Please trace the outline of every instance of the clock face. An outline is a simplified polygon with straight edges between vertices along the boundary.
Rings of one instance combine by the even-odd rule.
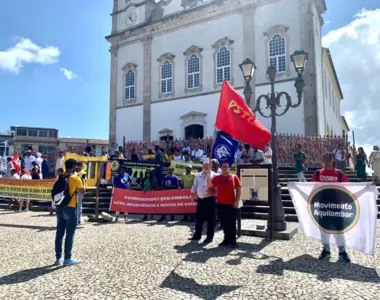
[[[126,11],[124,19],[125,26],[128,27],[136,24],[137,20],[137,11],[135,7],[131,7]]]

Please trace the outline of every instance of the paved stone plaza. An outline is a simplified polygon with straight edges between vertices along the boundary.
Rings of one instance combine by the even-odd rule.
[[[380,238],[377,243],[377,256],[373,258],[349,249],[353,263],[349,265],[336,262],[337,254],[335,249],[331,262],[319,262],[316,258],[319,254],[321,248],[318,242],[305,238],[299,233],[290,241],[278,241],[270,243],[259,238],[241,237],[239,250],[216,247],[222,238],[222,232],[217,232],[213,243],[204,247],[194,243],[187,243],[192,230],[188,225],[175,222],[161,224],[154,222],[142,222],[132,219],[126,225],[123,221],[117,224],[102,224],[88,223],[78,228],[74,248],[74,257],[82,260],[81,265],[66,267],[56,267],[52,265],[54,257],[55,217],[47,216],[47,213],[16,213],[0,210],[0,299],[204,299],[369,299],[379,299],[380,291]],[[380,222],[378,228],[378,237],[380,237]]]

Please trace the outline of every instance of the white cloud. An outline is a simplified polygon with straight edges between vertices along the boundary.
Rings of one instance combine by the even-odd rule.
[[[60,68],[60,70],[68,80],[72,80],[78,77],[79,76],[72,71],[68,69],[64,68]]]
[[[332,23],[330,22],[332,21],[328,20],[327,21],[326,20],[324,24],[327,25]]]
[[[370,145],[380,144],[379,118],[380,114],[380,9],[372,10],[373,11],[364,9],[357,13],[349,24],[336,30],[330,31],[327,35],[323,37],[323,45],[330,49],[343,93],[344,99],[342,102],[342,111],[346,118],[351,130],[355,131],[356,147],[364,145],[369,150]]]
[[[25,64],[32,64],[32,63],[45,65],[49,64],[53,64],[57,62],[60,54],[60,50],[56,47],[51,46],[43,47],[39,46],[34,43],[29,39],[19,38],[16,44],[12,47],[6,50],[0,51],[0,71],[5,71],[17,74],[19,73]]]

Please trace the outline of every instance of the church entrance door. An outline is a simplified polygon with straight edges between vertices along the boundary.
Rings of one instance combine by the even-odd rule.
[[[204,129],[203,125],[193,124],[194,125],[190,125],[186,127],[185,128],[185,139],[189,139],[190,137],[195,138],[204,138]]]

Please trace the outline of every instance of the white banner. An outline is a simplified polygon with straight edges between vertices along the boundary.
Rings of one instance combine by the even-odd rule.
[[[378,210],[376,201],[379,193],[376,187],[370,183],[314,183],[288,182],[289,191],[297,213],[300,229],[306,237],[310,237],[319,240],[324,244],[329,244],[342,245],[354,248],[366,254],[373,256],[375,248],[376,226]]]

